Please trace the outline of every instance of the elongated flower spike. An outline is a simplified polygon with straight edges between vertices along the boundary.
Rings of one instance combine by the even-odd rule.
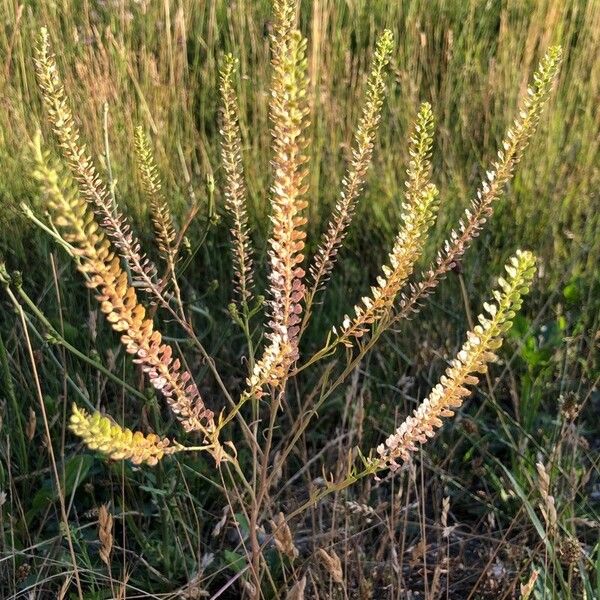
[[[263,387],[268,385],[274,388],[278,386],[286,377],[288,365],[287,357],[292,355],[293,349],[289,341],[282,336],[274,336],[270,344],[266,347],[261,359],[257,361],[252,372],[246,382],[247,388],[242,395],[242,400],[245,401],[253,397],[259,397],[263,395]]]
[[[134,133],[134,140],[138,170],[144,191],[149,202],[152,222],[154,227],[155,237],[159,250],[169,269],[170,273],[174,273],[175,265],[177,260],[175,244],[176,234],[170,209],[163,192],[161,182],[154,158],[151,146],[142,126],[137,126]]]
[[[409,164],[407,170],[407,178],[405,182],[406,190],[406,203],[412,205],[418,201],[423,189],[428,185],[430,177],[431,167],[431,152],[432,152],[435,123],[431,105],[427,102],[423,102],[420,107],[417,117],[414,131],[410,139],[409,152]]]
[[[296,13],[297,0],[273,0],[273,31],[270,37],[271,61],[272,67],[275,67],[286,53],[290,38],[294,28]],[[272,78],[276,76],[274,71]]]
[[[371,164],[374,146],[381,118],[381,112],[385,96],[386,84],[386,68],[389,62],[394,45],[393,35],[390,30],[385,30],[377,41],[370,74],[367,81],[366,100],[354,138],[351,160],[342,182],[342,189],[331,218],[328,223],[320,245],[309,269],[312,280],[311,288],[307,298],[307,307],[311,304],[314,297],[325,285],[334,266],[338,253],[347,233],[351,222]]]
[[[426,236],[436,217],[438,206],[438,189],[429,182],[431,153],[434,123],[431,107],[428,103],[423,103],[418,113],[414,132],[410,140],[409,153],[411,158],[407,172],[407,182],[406,199],[403,205],[402,219],[403,223],[396,237],[389,259],[389,264],[382,267],[383,274],[377,280],[377,286],[372,287],[372,295],[362,299],[362,304],[355,307],[355,318],[345,316],[337,342],[352,347],[352,338],[358,338],[364,335],[370,326],[391,311],[397,296],[413,270],[416,262],[423,250]]]
[[[272,164],[274,179],[271,189],[271,198],[273,231],[269,241],[270,275],[270,315],[268,339],[269,343],[248,382],[250,388],[243,396],[260,396],[263,385],[279,386],[285,379],[290,367],[298,359],[298,338],[305,287],[303,280],[306,273],[300,264],[304,261],[305,229],[306,219],[302,213],[308,204],[304,197],[308,188],[304,181],[307,174],[306,163],[308,159],[304,152],[307,145],[305,134],[308,123],[306,41],[298,31],[292,31],[286,40],[278,40],[279,45],[274,49],[271,112],[273,143],[273,157]]]
[[[276,90],[271,110],[274,154],[273,161],[274,180],[271,191],[273,232],[270,240],[271,250],[269,254],[272,271],[270,277],[272,301],[272,320],[270,324],[274,334],[286,336],[291,342],[297,334],[300,306],[304,291],[303,279],[305,271],[299,266],[302,261],[306,234],[303,229],[307,219],[301,214],[308,204],[304,198],[308,187],[304,182],[307,175],[306,163],[308,158],[304,153],[307,143],[305,132],[308,125],[307,117],[309,112],[306,97],[307,82],[306,41],[297,30],[291,34],[287,51],[275,67],[277,74],[274,83]]]
[[[559,45],[550,48],[540,62],[525,96],[521,103],[518,116],[508,130],[490,170],[486,172],[485,178],[477,192],[475,198],[460,220],[457,229],[452,230],[435,260],[423,274],[420,280],[410,286],[410,291],[399,299],[396,320],[407,317],[418,311],[423,300],[432,293],[438,284],[455,265],[481,231],[493,212],[495,202],[502,196],[506,184],[512,179],[514,171],[539,123],[544,108],[547,103],[553,84],[557,79],[562,57],[562,50]]]
[[[247,304],[252,296],[253,279],[252,262],[252,252],[248,230],[247,199],[242,163],[241,144],[241,136],[239,124],[239,112],[237,99],[233,84],[233,79],[237,66],[237,60],[230,54],[226,54],[220,73],[220,88],[222,100],[221,116],[222,120],[221,131],[221,148],[222,162],[225,173],[225,187],[224,192],[226,209],[231,215],[233,222],[231,233],[233,244],[235,286],[240,301]]]
[[[66,96],[56,63],[55,57],[52,53],[47,29],[42,27],[35,62],[37,78],[49,121],[60,146],[61,151],[78,186],[82,196],[89,202],[110,239],[128,264],[136,282],[144,289],[160,296],[156,278],[156,269],[152,262],[142,253],[140,245],[125,218],[114,205],[111,195],[97,172],[86,146],[82,141]]]
[[[495,302],[482,304],[488,316],[479,315],[479,324],[467,334],[467,338],[461,349],[446,371],[425,401],[409,416],[386,441],[377,448],[378,459],[378,468],[388,467],[393,470],[398,468],[398,460],[405,461],[409,459],[410,453],[417,450],[417,444],[427,442],[443,424],[442,419],[452,417],[455,411],[472,392],[468,388],[477,384],[479,379],[478,375],[487,372],[488,364],[496,360],[496,351],[501,347],[504,334],[512,327],[512,320],[522,304],[522,296],[528,292],[535,270],[535,259],[532,253],[527,251],[517,251],[506,266],[507,278],[499,277],[498,288],[493,294]]]
[[[102,416],[98,411],[91,414],[73,404],[71,416],[69,422],[69,428],[75,435],[79,436],[90,449],[99,451],[114,460],[129,460],[135,465],[146,464],[153,467],[166,455],[173,454],[181,450],[182,446],[165,438],[161,438],[154,434],[145,435],[138,431],[134,432],[117,424],[107,416]]]
[[[189,372],[183,368],[179,359],[174,357],[172,347],[162,341],[161,333],[155,330],[152,320],[146,317],[146,308],[139,302],[135,288],[128,284],[127,274],[121,268],[119,259],[111,249],[110,242],[96,222],[88,205],[73,188],[72,182],[68,176],[61,176],[59,169],[51,164],[48,156],[41,148],[39,137],[33,143],[33,151],[36,168],[34,176],[40,184],[55,225],[60,229],[65,240],[73,246],[78,261],[78,268],[87,278],[87,287],[96,290],[101,309],[114,330],[122,333],[121,340],[127,351],[142,368],[154,388],[160,391],[186,431],[199,431],[213,448],[213,456],[221,455],[217,438],[213,412],[207,409]]]

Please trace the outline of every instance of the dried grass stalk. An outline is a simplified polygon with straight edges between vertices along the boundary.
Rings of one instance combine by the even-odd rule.
[[[555,499],[550,490],[550,477],[543,463],[539,462],[536,465],[538,476],[538,481],[542,503],[540,504],[540,508],[545,521],[548,533],[552,538],[557,534],[557,527],[558,519],[555,502]]]
[[[110,559],[112,551],[113,541],[113,518],[109,511],[107,506],[104,504],[100,506],[98,516],[98,535],[100,543],[99,555],[102,561],[108,566],[110,566]]]
[[[344,584],[344,576],[341,561],[338,555],[332,549],[329,553],[322,548],[317,551],[318,555],[326,569],[335,583]]]
[[[294,543],[294,540],[290,528],[286,521],[284,514],[280,512],[271,523],[275,545],[279,552],[285,555],[291,560],[298,558],[299,552]]]

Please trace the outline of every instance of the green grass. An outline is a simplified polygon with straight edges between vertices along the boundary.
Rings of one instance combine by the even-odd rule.
[[[278,500],[284,513],[331,465],[338,447],[331,442],[349,432],[369,448],[426,394],[460,344],[471,315],[494,274],[518,245],[535,251],[541,262],[541,274],[503,353],[503,360],[460,415],[396,482],[367,483],[319,505],[297,528],[302,552],[299,571],[308,566],[315,582],[332,597],[345,597],[313,558],[326,530],[348,573],[348,597],[371,597],[360,585],[371,586],[376,599],[384,589],[431,589],[436,566],[450,556],[449,594],[456,598],[509,597],[535,568],[540,571],[534,599],[596,597],[600,592],[598,409],[600,302],[600,122],[598,118],[600,2],[592,0],[382,2],[318,0],[301,3],[301,28],[309,39],[312,105],[309,243],[313,249],[338,194],[375,37],[389,26],[397,41],[384,116],[369,181],[340,264],[305,341],[309,345],[345,313],[373,280],[397,230],[407,152],[406,138],[420,101],[431,101],[438,125],[432,162],[443,208],[425,258],[430,258],[469,201],[494,154],[540,55],[553,43],[563,44],[565,58],[557,88],[514,180],[481,238],[420,314],[367,359],[348,388],[328,401],[317,429],[308,432],[282,478],[291,482]],[[90,407],[101,404],[130,423],[172,435],[161,403],[144,388],[105,322],[98,315],[69,258],[22,213],[23,202],[42,219],[45,211],[31,175],[27,143],[39,126],[50,143],[33,74],[32,51],[40,25],[48,26],[78,121],[100,164],[106,168],[103,102],[107,102],[110,161],[119,202],[126,208],[147,248],[152,249],[152,229],[134,169],[133,130],[140,122],[150,131],[173,213],[180,220],[191,203],[185,171],[203,207],[189,234],[195,256],[183,279],[185,294],[192,297],[197,329],[232,389],[240,387],[243,340],[226,312],[231,270],[218,155],[217,82],[219,56],[229,50],[240,58],[242,128],[252,236],[263,256],[268,235],[269,139],[267,110],[269,3],[263,0],[230,2],[96,2],[62,0],[51,3],[0,1],[0,257],[48,322],[26,306],[31,342],[59,468],[79,570],[90,599],[112,597],[128,573],[129,597],[170,597],[195,577],[212,594],[231,581],[246,563],[239,541],[249,528],[239,511],[213,536],[224,509],[221,482],[203,456],[169,460],[152,470],[109,463],[81,448],[65,429],[65,415],[73,399]],[[55,598],[72,569],[49,462],[35,379],[19,315],[3,290],[0,294],[0,492],[7,494],[0,515],[0,596]],[[537,462],[549,463],[561,534],[548,534],[540,510]],[[115,549],[110,573],[98,557],[96,508],[107,501],[115,517]],[[575,422],[561,416],[558,398],[573,392],[584,408]],[[448,538],[441,537],[440,512],[442,497],[451,497],[450,525],[457,525]],[[572,564],[565,562],[564,539],[578,538],[584,553]],[[377,513],[370,520],[347,509],[349,499],[369,506]],[[273,551],[270,566],[283,589],[283,567]],[[242,575],[221,597],[240,597]],[[190,351],[199,382],[206,366]],[[320,457],[294,480],[294,473],[314,455]],[[216,179],[214,199],[206,182]]]

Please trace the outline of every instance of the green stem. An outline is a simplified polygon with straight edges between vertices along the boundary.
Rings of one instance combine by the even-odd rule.
[[[128,392],[145,401],[146,399],[145,395],[122,380],[101,364],[88,356],[67,342],[53,326],[44,315],[37,307],[19,284],[16,287],[17,292],[29,309],[36,317],[49,331],[52,336],[65,348],[71,353],[77,357],[90,365],[116,383],[124,387]],[[18,300],[12,293],[7,283],[6,288],[9,295],[15,306],[20,306]]]

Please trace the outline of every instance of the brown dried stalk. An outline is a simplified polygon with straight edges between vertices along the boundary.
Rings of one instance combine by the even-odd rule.
[[[550,490],[550,477],[543,463],[539,462],[535,464],[538,475],[538,482],[542,501],[540,507],[548,532],[551,537],[555,536],[557,532],[557,528],[558,518],[556,508],[555,499]]]
[[[335,583],[342,584],[344,583],[344,578],[341,560],[337,554],[333,549],[329,553],[322,548],[317,550],[317,554],[325,568]]]
[[[273,533],[275,545],[278,551],[286,556],[291,560],[298,558],[299,552],[295,545],[292,533],[283,513],[279,512],[274,519],[270,521],[271,526]]]
[[[99,555],[102,561],[108,566],[110,566],[110,559],[113,543],[113,518],[109,511],[107,506],[104,504],[100,506],[98,516],[98,535],[100,543]]]

